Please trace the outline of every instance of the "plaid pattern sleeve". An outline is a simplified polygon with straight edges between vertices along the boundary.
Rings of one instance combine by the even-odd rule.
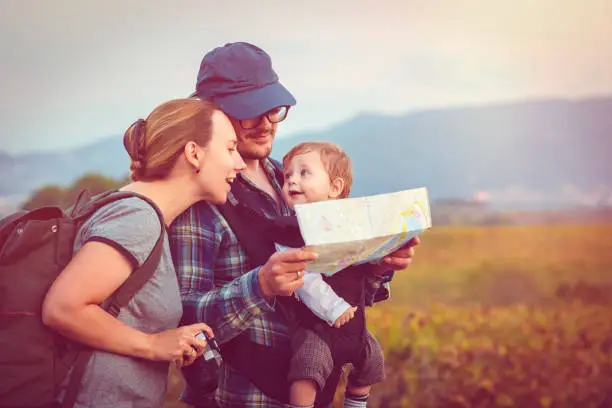
[[[172,254],[181,291],[183,306],[183,325],[203,321],[212,327],[219,342],[223,343],[244,332],[256,343],[273,347],[287,345],[289,341],[288,323],[285,317],[263,298],[259,288],[257,277],[258,269],[249,270],[247,256],[227,222],[216,207],[205,202],[199,202],[179,216],[174,222],[169,232]],[[285,405],[264,395],[249,379],[226,364],[222,364],[218,386],[214,397],[221,406],[237,406],[247,408],[281,408]],[[248,191],[252,207],[262,211],[266,216],[289,215],[291,211],[284,202],[278,207],[273,199],[239,174],[235,182]],[[277,194],[281,194],[280,184],[276,181],[274,166],[268,159],[264,164],[264,168]],[[202,402],[196,389],[189,389],[189,383],[182,400],[192,406]],[[191,401],[190,394],[196,398]]]
[[[222,343],[231,339],[249,327],[255,318],[259,316],[265,311],[273,310],[272,306],[265,300],[260,291],[257,276],[258,268],[251,271],[244,271],[244,255],[235,248],[233,252],[225,245],[227,232],[219,212],[207,202],[199,202],[176,219],[170,231],[171,248],[183,302],[183,317],[182,324],[189,324],[197,322],[205,322],[213,328],[216,338]]]

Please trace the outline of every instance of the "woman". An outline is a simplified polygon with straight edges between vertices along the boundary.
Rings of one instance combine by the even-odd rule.
[[[75,255],[49,290],[43,306],[43,321],[49,326],[72,340],[85,344],[95,349],[84,375],[75,407],[163,407],[169,363],[174,362],[179,366],[191,364],[202,352],[206,342],[195,337],[201,331],[214,335],[206,324],[195,324],[177,328],[182,312],[178,285],[166,236],[160,263],[152,277],[115,319],[99,306],[125,281],[135,267],[141,265],[151,252],[161,229],[159,218],[154,208],[143,199],[136,197],[116,201],[101,208],[82,225],[75,240]],[[161,104],[144,120],[140,119],[128,128],[124,136],[124,145],[131,159],[131,183],[121,189],[139,194],[149,199],[160,209],[167,227],[182,212],[197,201],[207,200],[213,203],[225,203],[232,182],[245,165],[236,149],[236,135],[228,118],[210,102],[194,99],[178,99]]]

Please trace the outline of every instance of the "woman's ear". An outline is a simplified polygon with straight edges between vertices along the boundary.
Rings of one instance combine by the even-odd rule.
[[[337,199],[342,193],[344,189],[345,184],[344,179],[338,177],[331,182],[330,185],[328,196],[331,199]]]
[[[203,153],[199,147],[195,142],[191,141],[186,144],[184,148],[184,152],[187,162],[196,169],[200,168],[202,159]]]

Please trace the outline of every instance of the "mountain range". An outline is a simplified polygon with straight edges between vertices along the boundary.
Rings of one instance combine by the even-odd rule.
[[[355,173],[353,196],[362,196],[424,186],[428,188],[431,200],[457,199],[483,201],[497,208],[543,208],[581,206],[612,205],[612,96],[577,100],[550,99],[419,111],[398,115],[362,114],[323,131],[299,133],[277,139],[271,156],[280,159],[295,143],[311,140],[325,140],[339,143],[352,158]],[[97,172],[116,178],[126,176],[129,160],[120,136],[110,136],[93,144],[68,151],[15,155],[0,152],[0,196],[26,196],[37,188],[50,183],[67,185],[86,172]]]

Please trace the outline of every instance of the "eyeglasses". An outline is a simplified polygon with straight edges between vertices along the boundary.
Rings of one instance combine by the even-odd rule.
[[[261,123],[264,116],[272,123],[278,123],[282,121],[287,117],[289,106],[280,106],[275,108],[274,108],[265,113],[254,118],[247,119],[243,120],[239,120],[240,126],[245,130],[257,128]]]

